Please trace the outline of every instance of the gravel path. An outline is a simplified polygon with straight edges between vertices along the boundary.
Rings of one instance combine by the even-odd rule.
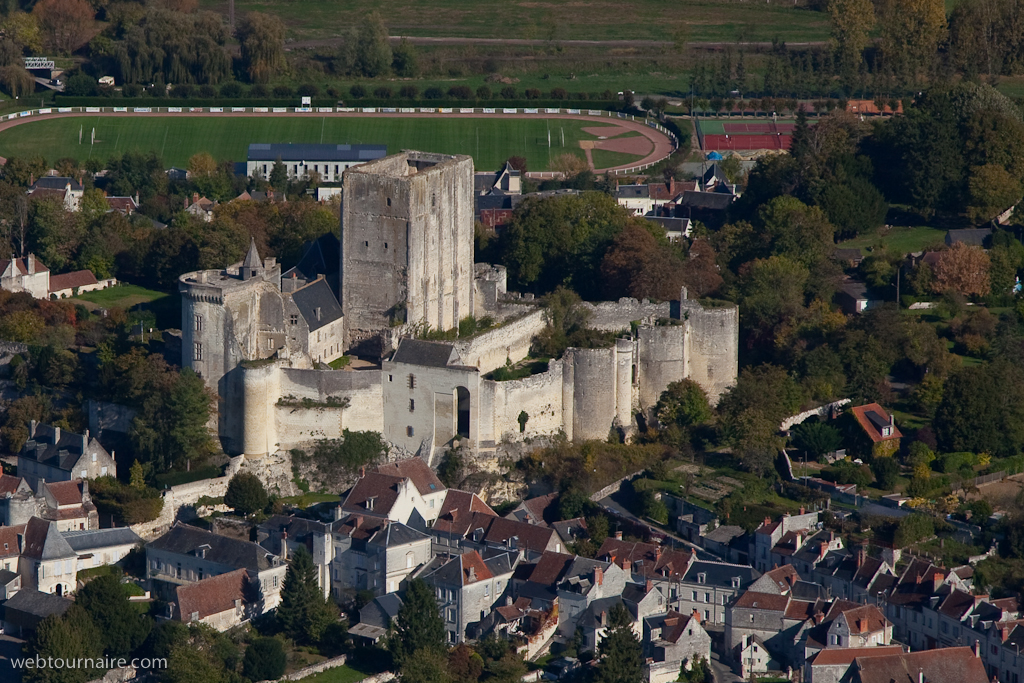
[[[81,117],[185,117],[313,117],[352,118],[373,116],[384,118],[427,118],[470,119],[474,118],[505,119],[527,118],[538,119],[569,119],[589,121],[596,125],[603,124],[618,126],[637,131],[653,143],[654,150],[645,157],[625,165],[594,170],[598,173],[611,172],[656,162],[668,156],[674,149],[671,141],[666,135],[638,121],[605,117],[601,118],[586,115],[564,114],[487,114],[479,113],[467,114],[453,113],[449,114],[423,113],[380,113],[370,114],[358,112],[306,113],[276,113],[226,112],[222,113],[194,112],[167,113],[161,112],[138,114],[130,112],[103,112],[99,113],[74,112],[37,115],[0,122],[0,131],[35,121],[58,118]],[[594,166],[588,153],[588,158]]]

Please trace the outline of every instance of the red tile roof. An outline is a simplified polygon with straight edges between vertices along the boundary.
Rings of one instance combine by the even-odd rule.
[[[883,630],[890,624],[884,615],[878,607],[874,605],[864,605],[853,609],[843,610],[842,615],[846,620],[852,633],[871,633]]]
[[[54,498],[59,506],[64,506],[81,505],[83,501],[82,480],[77,479],[72,481],[58,482],[49,482],[45,483],[46,488]]]
[[[865,656],[899,655],[903,652],[902,647],[897,645],[881,646],[859,648],[827,648],[815,654],[810,660],[811,666],[821,666],[851,664],[856,657]]]
[[[597,553],[595,558],[613,561],[624,569],[626,561],[630,562],[630,571],[648,577],[660,576],[681,578],[689,568],[693,555],[689,552],[666,549],[654,544],[638,542],[631,542],[613,538],[606,538]]]
[[[106,197],[106,201],[110,209],[118,211],[125,214],[132,214],[138,207],[133,197]]]
[[[26,525],[16,525],[0,527],[0,558],[14,557],[20,555],[20,549],[18,539],[19,535],[24,536]]]
[[[176,590],[179,609],[179,619],[184,622],[190,621],[192,614],[197,613],[200,620],[235,608],[235,600],[244,600],[245,585],[249,581],[246,569],[239,569],[190,584],[178,586]]]
[[[545,586],[554,586],[573,562],[574,556],[566,554],[545,551],[539,560],[535,563],[526,580]]]
[[[56,292],[77,287],[88,285],[94,285],[98,283],[97,279],[91,271],[87,270],[81,270],[58,275],[51,275],[50,280],[49,288],[51,292]]]
[[[492,573],[482,559],[478,552],[471,551],[460,556],[462,573],[462,585],[469,585],[478,581],[494,578]]]
[[[474,513],[474,520],[471,525],[470,532],[484,525],[484,536],[483,540],[488,542],[506,544],[509,539],[517,538],[516,548],[533,550],[538,552],[547,549],[553,538],[557,538],[557,534],[554,529],[480,513]]]
[[[860,683],[891,683],[891,681],[918,681],[921,677],[929,683],[990,683],[982,661],[969,647],[955,647],[883,656],[862,655],[856,658],[853,665],[857,668]]]
[[[747,590],[735,603],[735,608],[743,608],[782,612],[786,611],[791,599],[788,595],[779,595],[755,592]]]
[[[892,424],[892,434],[886,437],[881,434],[882,423],[890,425],[890,413],[877,403],[873,403],[851,408],[857,421],[873,442],[878,442],[901,438],[903,434]]]
[[[0,477],[0,496],[10,493],[11,494],[16,492],[23,478],[11,475],[3,474]]]
[[[23,275],[28,274],[28,270],[25,258],[19,258],[14,260],[15,266],[19,273]],[[44,265],[37,258],[35,264],[36,273],[47,272],[49,269]],[[0,259],[0,272],[6,270],[12,259]]]
[[[546,495],[526,500],[522,503],[529,513],[534,523],[543,523],[548,516],[553,512],[557,505],[558,497],[558,493],[552,493]],[[557,514],[551,518],[557,520]]]
[[[785,618],[801,621],[804,621],[814,616],[816,609],[816,602],[792,600],[786,607],[785,612]]]
[[[447,489],[427,464],[422,458],[414,457],[401,461],[379,466],[374,471],[381,474],[407,478],[411,480],[421,495],[426,495],[443,491]]]
[[[495,512],[475,494],[455,489],[449,489],[441,508],[439,515],[432,528],[437,531],[462,537],[467,534],[474,513],[496,516]]]
[[[370,472],[360,478],[347,497],[342,508],[348,511],[357,511],[386,517],[398,498],[398,492],[406,480],[404,477],[392,476],[381,474],[374,472]],[[374,499],[372,509],[368,508],[367,504],[370,499]]]
[[[786,592],[799,580],[799,576],[795,568],[791,565],[785,565],[775,568],[763,574],[773,580],[781,592]]]

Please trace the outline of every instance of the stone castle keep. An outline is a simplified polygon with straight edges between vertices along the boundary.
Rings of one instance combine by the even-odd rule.
[[[690,377],[705,387],[713,401],[737,379],[738,313],[736,306],[706,307],[681,295],[679,301],[656,304],[628,299],[591,305],[591,327],[623,333],[611,348],[571,349],[542,372],[523,379],[501,382],[483,378],[489,372],[527,357],[532,339],[546,326],[544,311],[534,302],[507,293],[505,268],[473,263],[473,169],[471,157],[405,152],[346,170],[340,241],[328,235],[315,242],[295,267],[283,273],[273,258],[261,260],[253,244],[241,264],[181,275],[183,365],[198,371],[219,397],[218,431],[226,452],[258,456],[341,435],[342,429],[379,431],[393,446],[431,461],[456,437],[481,451],[493,450],[499,442],[562,432],[572,439],[605,439],[612,428],[632,431],[639,415],[648,420],[661,393],[671,382]],[[468,316],[491,316],[498,325],[471,337],[451,342],[428,342],[414,338],[426,328],[448,330]],[[380,364],[364,369],[334,370],[325,365],[349,352],[382,359]]]

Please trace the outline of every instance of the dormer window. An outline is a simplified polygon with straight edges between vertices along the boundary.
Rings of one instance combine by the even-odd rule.
[[[884,426],[881,430],[881,435],[884,437],[888,437],[892,436],[892,427],[890,426]]]
[[[697,576],[697,580],[699,584],[705,584],[706,582],[706,574],[704,573],[699,573]]]
[[[365,505],[367,510],[373,510],[374,508],[376,497],[370,497],[366,499]]]
[[[741,583],[741,578],[739,577],[732,577],[731,583],[732,587],[732,588],[737,589],[740,587]]]

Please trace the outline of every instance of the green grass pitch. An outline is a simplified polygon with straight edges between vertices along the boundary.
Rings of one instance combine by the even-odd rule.
[[[511,155],[525,156],[530,170],[546,170],[551,159],[567,151],[583,157],[578,141],[597,139],[582,128],[613,124],[607,120],[473,118],[469,119],[358,117],[272,117],[244,116],[205,117],[140,115],[120,117],[72,117],[27,123],[0,132],[0,157],[42,156],[51,164],[61,157],[71,157],[81,162],[89,158],[105,159],[128,150],[154,151],[166,166],[184,167],[191,155],[205,150],[221,161],[244,161],[249,143],[350,143],[387,144],[389,154],[405,149],[474,156],[475,168],[494,171]],[[623,164],[642,157],[629,155],[615,155]],[[89,142],[95,127],[96,144]]]

